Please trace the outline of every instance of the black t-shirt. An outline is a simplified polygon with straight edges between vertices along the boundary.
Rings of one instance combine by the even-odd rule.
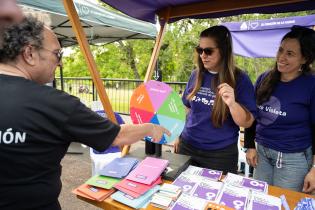
[[[89,109],[79,101],[79,99],[51,87],[39,85],[29,80],[19,77],[0,75],[0,186],[0,209],[18,210],[23,209],[56,209],[55,205],[61,189],[61,180],[60,182],[61,168],[60,161],[64,157],[70,142],[80,142],[98,150],[104,150],[110,146],[119,132],[120,127],[108,120],[101,117]]]

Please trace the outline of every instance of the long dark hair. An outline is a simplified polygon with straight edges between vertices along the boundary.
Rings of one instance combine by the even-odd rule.
[[[311,65],[314,61],[315,57],[315,32],[311,29],[305,27],[297,26],[293,26],[289,32],[282,38],[281,43],[286,39],[290,38],[291,39],[295,39],[299,42],[302,56],[304,57],[306,62],[301,67],[302,75],[307,73],[312,72]],[[260,84],[256,91],[257,99],[257,104],[261,104],[264,102],[268,101],[273,92],[276,85],[280,80],[281,74],[277,68],[277,61],[272,70],[269,72],[267,74]]]
[[[232,49],[232,40],[230,31],[224,26],[213,26],[201,32],[200,38],[210,38],[214,40],[216,44],[220,54],[221,58],[220,64],[221,68],[217,76],[216,75],[211,83],[211,89],[216,91],[216,98],[214,104],[212,112],[212,122],[215,127],[221,127],[228,116],[229,110],[227,106],[218,95],[217,86],[222,83],[226,83],[235,89],[236,83],[236,79],[237,75],[240,70],[235,67],[233,54]],[[204,74],[207,70],[204,66],[202,61],[199,55],[197,57],[197,73],[196,78],[195,85],[191,93],[186,97],[190,101],[193,97],[199,90],[201,86]]]

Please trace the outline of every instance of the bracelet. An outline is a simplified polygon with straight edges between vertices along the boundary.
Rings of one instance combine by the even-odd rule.
[[[315,168],[315,164],[313,164],[312,167]]]

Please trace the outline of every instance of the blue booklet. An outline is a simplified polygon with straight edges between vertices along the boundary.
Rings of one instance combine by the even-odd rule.
[[[148,203],[150,200],[153,194],[157,192],[159,190],[160,186],[161,185],[156,185],[140,197],[136,198],[131,197],[131,196],[120,191],[115,192],[112,196],[111,194],[111,198],[119,202],[136,209],[144,208]]]
[[[112,161],[99,171],[99,174],[105,176],[117,178],[123,178],[127,176],[132,169],[136,166],[139,161],[138,159],[129,157],[125,157],[121,158],[117,158]]]

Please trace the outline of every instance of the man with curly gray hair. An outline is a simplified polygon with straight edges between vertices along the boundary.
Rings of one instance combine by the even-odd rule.
[[[93,112],[76,98],[56,89],[43,85],[53,80],[55,70],[61,63],[62,54],[61,47],[55,34],[50,29],[33,17],[26,17],[23,21],[8,28],[4,32],[0,63],[0,96],[1,100],[0,107],[0,203],[0,210],[21,210],[26,209],[37,210],[60,210],[58,199],[61,188],[61,168],[60,161],[64,157],[70,142],[79,142],[102,152],[112,145],[119,146],[135,143],[146,136],[150,136],[156,140],[160,140],[163,134],[171,135],[168,130],[160,126],[147,123],[140,125],[117,125]]]

